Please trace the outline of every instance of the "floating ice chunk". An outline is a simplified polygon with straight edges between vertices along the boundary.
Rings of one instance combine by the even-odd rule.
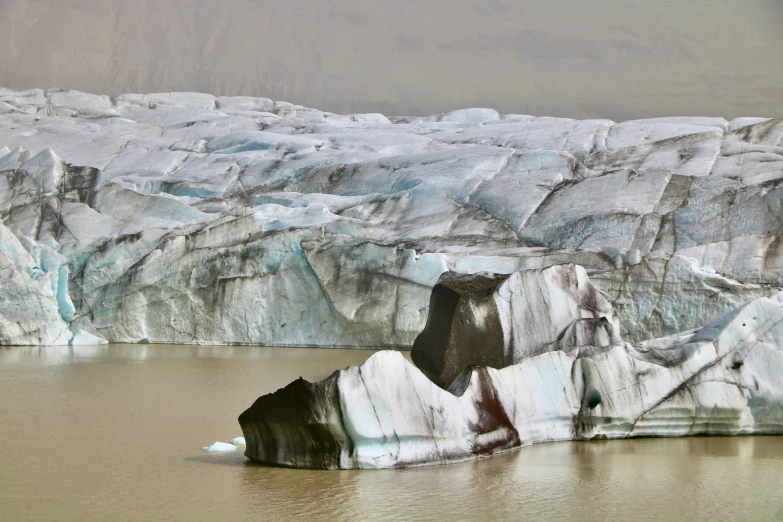
[[[262,396],[238,418],[248,441],[245,453],[251,460],[291,467],[322,469],[402,468],[463,461],[538,442],[663,436],[783,434],[781,399],[783,386],[783,304],[761,297],[719,317],[691,335],[672,336],[637,346],[624,342],[603,346],[585,343],[564,350],[550,342],[548,351],[521,358],[499,370],[473,364],[480,357],[491,362],[486,353],[475,353],[447,389],[440,388],[398,351],[387,350],[374,353],[362,366],[341,369],[319,383],[299,379],[272,394]],[[464,339],[489,339],[502,334],[499,320],[493,330],[465,325],[468,306],[437,297],[444,294],[443,280],[434,290],[430,317],[454,326]],[[530,313],[506,315],[525,331],[567,306],[542,298],[551,309],[528,303]],[[580,290],[570,296],[575,302],[589,304],[596,295],[586,280],[553,271],[548,281]],[[462,298],[458,291],[478,293],[480,280],[446,288]],[[556,295],[554,285],[535,287],[529,279],[518,287],[532,290],[524,296],[535,296],[537,287]],[[454,364],[438,351],[430,350],[431,360]],[[471,308],[480,312],[489,308],[485,302]]]
[[[701,271],[707,274],[714,274],[718,273],[716,271],[713,267],[709,266],[702,266],[701,269]]]
[[[205,451],[210,452],[227,452],[234,451],[238,448],[235,445],[227,443],[215,441],[212,445],[201,448]]]
[[[237,437],[231,440],[231,444],[238,446],[242,446],[246,445],[246,442],[244,437]]]

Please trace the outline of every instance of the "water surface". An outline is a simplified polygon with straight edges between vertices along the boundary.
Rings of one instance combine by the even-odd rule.
[[[235,418],[260,394],[271,392],[300,376],[317,379],[348,365],[362,363],[372,352],[355,350],[113,345],[99,348],[0,348],[0,520],[289,520],[299,517],[311,520],[631,520],[783,520],[783,437],[699,438],[544,444],[473,462],[408,470],[324,472],[270,468],[248,464],[240,453],[210,456],[200,449],[216,440],[227,441],[241,433]]]

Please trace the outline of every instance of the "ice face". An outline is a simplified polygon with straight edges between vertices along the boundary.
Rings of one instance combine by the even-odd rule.
[[[510,364],[498,369],[472,365],[484,346],[476,342],[476,352],[468,354],[468,363],[447,389],[440,387],[395,350],[375,353],[363,365],[340,370],[321,382],[311,383],[301,379],[272,394],[262,396],[238,418],[247,442],[246,455],[257,462],[294,467],[329,469],[395,468],[459,462],[539,442],[657,436],[783,434],[783,302],[761,297],[718,318],[698,330],[632,345],[626,341],[602,346],[589,345],[561,347],[554,342],[546,352],[525,351]],[[458,325],[441,332],[453,344]],[[511,320],[519,320],[516,327],[525,328],[525,314],[511,314]],[[540,306],[531,312],[544,320],[550,311]],[[451,306],[446,300],[433,300],[432,309]],[[546,276],[533,272],[527,275],[543,282]],[[461,284],[487,285],[474,279]],[[504,283],[493,291],[497,297]]]
[[[669,118],[622,122],[507,115],[488,109],[467,109],[421,118],[391,118],[378,114],[337,115],[266,98],[220,97],[195,93],[126,94],[114,98],[57,89],[1,92],[0,145],[0,344],[47,344],[103,340],[117,342],[225,343],[371,347],[410,346],[425,326],[431,289],[444,271],[509,273],[571,263],[584,266],[597,290],[613,305],[624,340],[635,342],[698,327],[730,309],[783,288],[783,148],[783,123],[773,119]]]

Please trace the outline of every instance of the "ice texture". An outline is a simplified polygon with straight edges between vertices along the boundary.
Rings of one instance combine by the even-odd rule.
[[[635,344],[615,339],[599,344],[568,345],[569,332],[583,320],[576,306],[564,312],[571,317],[556,327],[563,335],[554,336],[559,341],[541,347],[535,335],[517,340],[530,349],[517,350],[494,368],[474,364],[496,346],[480,325],[465,326],[469,318],[506,316],[522,331],[530,327],[530,317],[552,327],[547,296],[560,292],[572,298],[591,286],[576,266],[522,273],[528,284],[513,283],[515,274],[498,286],[477,279],[445,283],[464,291],[452,316],[454,300],[434,300],[430,313],[441,320],[427,324],[443,336],[433,344],[429,337],[415,345],[422,354],[449,355],[426,359],[428,372],[442,378],[459,351],[466,365],[445,390],[397,351],[378,351],[362,365],[339,370],[318,383],[300,379],[271,394],[262,396],[238,418],[248,444],[244,455],[257,462],[294,467],[328,469],[396,468],[459,462],[539,442],[661,436],[783,434],[783,302],[778,298],[758,298],[721,316],[699,329]],[[460,303],[475,304],[480,290],[486,299],[507,304],[526,298],[528,306],[517,312],[513,306],[486,307],[482,315],[459,312]],[[554,278],[561,281],[546,294],[540,294]],[[599,310],[609,318],[611,308]],[[577,275],[567,282],[563,275]]]
[[[378,114],[339,115],[265,98],[219,97],[195,93],[128,94],[112,97],[56,89],[20,91],[0,91],[0,344],[60,344],[95,342],[289,345],[293,346],[410,347],[426,324],[431,290],[445,271],[504,274],[571,263],[583,266],[596,289],[614,308],[622,339],[635,342],[699,327],[735,307],[783,289],[783,121],[775,119],[667,118],[622,122],[509,115],[478,107],[427,117],[389,117]]]

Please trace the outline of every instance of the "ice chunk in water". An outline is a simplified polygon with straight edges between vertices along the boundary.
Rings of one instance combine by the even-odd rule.
[[[212,445],[201,448],[205,451],[210,452],[228,452],[236,450],[237,448],[235,445],[227,443],[215,441]]]

